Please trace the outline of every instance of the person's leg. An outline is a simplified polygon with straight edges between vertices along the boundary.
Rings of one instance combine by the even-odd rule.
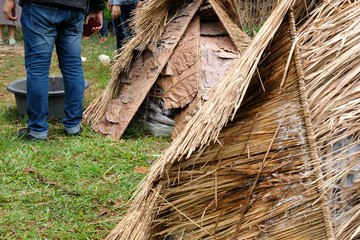
[[[27,72],[27,102],[28,128],[31,130],[30,135],[42,139],[47,138],[47,132],[49,127],[46,121],[48,113],[48,95],[49,73],[53,48],[57,33],[57,31],[53,23],[50,19],[53,19],[56,14],[56,8],[42,7],[37,5],[27,4],[23,7],[21,18],[21,20],[24,38],[25,60],[25,65]]]
[[[123,25],[121,25],[124,36],[125,39],[127,40],[132,37],[133,34],[130,28],[131,24],[130,23],[131,18],[133,15],[136,8],[136,4],[129,4],[131,5],[127,5],[121,6],[121,11],[120,20],[122,24]]]
[[[122,42],[124,39],[124,37],[121,25],[120,17],[116,19],[113,19],[113,30],[116,37],[116,49],[120,49],[122,46]]]
[[[107,37],[108,37],[108,33],[107,22],[103,11],[103,25],[101,30],[100,31],[101,39],[100,41],[101,43],[105,42]]]
[[[6,25],[0,24],[0,44],[4,44],[4,39],[3,35],[4,27]]]
[[[12,25],[8,25],[9,33],[9,45],[11,46],[15,45],[16,41],[15,40],[15,34],[16,26]]]
[[[100,39],[100,43],[104,43],[107,39],[108,35],[108,31],[106,18],[105,17],[103,12],[103,26],[100,32],[101,37]]]
[[[16,26],[12,25],[8,25],[9,33],[9,38],[11,38],[15,39],[15,34]]]
[[[59,60],[59,65],[63,76],[65,89],[65,97],[64,108],[65,116],[62,121],[66,131],[68,134],[72,135],[80,132],[80,121],[82,120],[83,112],[83,102],[85,86],[82,64],[81,57],[81,39],[83,27],[84,13],[79,10],[66,10],[69,12],[67,21],[58,27],[58,36],[55,43],[56,45],[56,49]]]

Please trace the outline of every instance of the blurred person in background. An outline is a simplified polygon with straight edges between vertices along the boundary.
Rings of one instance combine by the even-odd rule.
[[[0,14],[0,45],[1,45],[5,44],[4,35],[5,24],[6,25],[7,25],[9,33],[9,38],[8,42],[11,48],[13,48],[16,43],[15,37],[15,33],[16,27],[21,27],[21,24],[19,20],[20,19],[13,21],[6,19],[6,18],[2,11]],[[16,15],[20,17],[21,15],[21,10],[20,6],[17,5],[15,9]],[[0,0],[0,6],[3,6],[5,2],[5,0]],[[18,0],[14,1],[18,4]]]
[[[101,35],[100,42],[101,43],[105,43],[107,39],[108,35],[108,32],[107,21],[105,17],[104,12],[103,13],[103,23],[102,27],[100,31],[100,37]]]
[[[129,29],[130,24],[130,20],[134,13],[134,10],[137,8],[138,0],[110,0],[108,3],[108,7],[111,12],[112,17],[113,21],[113,25],[114,33],[116,37],[116,48],[117,50],[121,49],[124,40],[129,38],[133,35],[130,28]]]

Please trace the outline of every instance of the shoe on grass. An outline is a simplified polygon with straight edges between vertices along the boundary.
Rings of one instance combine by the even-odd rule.
[[[13,38],[11,38],[10,37],[9,42],[10,49],[14,49],[14,47],[16,43],[15,39]]]
[[[16,44],[16,40],[14,38],[10,38],[9,41],[9,45],[15,45]]]
[[[46,140],[46,138],[39,138],[32,135],[31,134],[31,130],[28,128],[21,128],[23,129],[19,129],[18,134],[18,139],[24,139],[30,141],[37,141]]]
[[[80,130],[74,133],[70,133],[65,130],[67,136],[80,136],[82,132],[82,128],[80,126]]]

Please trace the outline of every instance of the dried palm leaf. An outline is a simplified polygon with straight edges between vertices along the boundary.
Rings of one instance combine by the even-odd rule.
[[[201,21],[200,26],[199,46],[197,51],[192,51],[192,55],[200,51],[199,55],[200,67],[194,70],[199,71],[192,83],[186,83],[186,90],[195,83],[196,89],[197,99],[191,99],[193,102],[186,106],[175,118],[175,123],[172,138],[173,140],[182,131],[185,126],[191,119],[202,105],[203,101],[208,99],[214,87],[232,67],[232,66],[239,57],[239,52],[234,45],[229,37],[227,32],[222,23],[217,20],[208,22],[205,21]],[[166,80],[171,84],[167,85],[173,85],[173,77],[164,79],[158,79],[157,83],[166,91],[162,97],[164,100],[164,108],[167,108],[168,104],[166,104],[167,96],[166,92],[169,87],[160,83]],[[184,94],[181,88],[185,88],[184,83],[171,87],[171,92],[175,91],[179,99],[185,99],[186,94]],[[183,76],[187,71],[181,73]],[[193,69],[192,66],[189,70]],[[195,77],[193,75],[189,77]]]
[[[199,16],[195,16],[177,45],[166,64],[161,76],[156,81],[159,86],[164,90],[162,97],[164,101],[164,108],[167,109],[182,108],[191,102],[195,97],[198,91],[198,87],[200,56],[200,20]]]

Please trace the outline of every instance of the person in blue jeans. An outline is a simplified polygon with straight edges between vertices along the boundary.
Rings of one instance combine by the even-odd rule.
[[[18,137],[33,141],[46,139],[48,134],[49,125],[47,124],[48,106],[48,95],[49,73],[52,54],[55,44],[60,67],[63,77],[65,89],[65,95],[64,110],[65,116],[62,121],[66,133],[71,136],[75,136],[80,135],[81,131],[80,123],[83,115],[84,81],[84,77],[81,58],[81,38],[85,13],[91,9],[92,13],[88,15],[85,22],[90,18],[94,17],[102,23],[102,12],[105,6],[104,0],[80,0],[76,1],[66,0],[20,0],[19,5],[23,7],[21,18],[24,39],[25,59],[25,65],[27,72],[27,103],[28,127],[19,130]],[[17,17],[14,13],[15,5],[15,0],[5,0],[3,11],[7,19],[16,21]],[[99,32],[102,26],[91,29],[95,32]]]
[[[138,0],[110,0],[108,3],[108,7],[110,11],[111,9],[111,13],[113,20],[113,25],[114,33],[116,37],[116,48],[117,50],[121,49],[124,40],[129,38],[133,35],[129,27],[130,26],[129,22],[132,15],[137,6],[138,2]]]
[[[107,23],[104,13],[103,14],[103,25],[100,31],[100,37],[101,35],[100,42],[101,43],[107,42],[106,41],[108,36],[108,32]]]

